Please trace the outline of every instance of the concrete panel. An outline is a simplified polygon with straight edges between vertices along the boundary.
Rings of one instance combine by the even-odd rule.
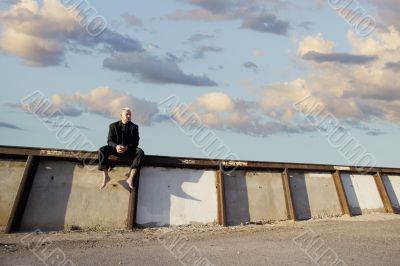
[[[24,171],[25,165],[26,160],[6,160],[2,159],[0,162],[0,231],[4,231],[8,221],[15,199],[22,177]]]
[[[255,172],[235,171],[230,175],[224,176],[225,199],[226,205],[226,217],[228,225],[234,225],[249,222],[265,222],[273,220],[287,220],[287,214],[281,174],[280,172],[269,172],[265,171]]]
[[[39,163],[21,225],[21,230],[32,230],[36,229],[47,230],[61,230],[76,226],[83,228],[126,228],[129,197],[129,190],[123,186],[124,174],[129,171],[129,167],[116,167],[110,172],[111,180],[105,189],[99,191],[99,186],[102,179],[102,172],[95,170],[90,170],[80,166],[73,162],[53,161],[47,161]]]
[[[228,175],[224,175],[225,207],[227,225],[236,225],[241,223],[250,222],[249,197],[247,187],[246,172],[237,170]]]
[[[364,213],[373,212],[385,212],[383,204],[373,176],[371,175],[352,174],[342,173],[341,177],[349,204],[350,210],[353,215],[359,215]]]
[[[320,218],[341,216],[342,212],[339,200],[334,182],[331,173],[310,173],[298,171],[290,171],[289,174],[295,209],[297,219],[301,220],[313,218]]]
[[[217,206],[216,173],[212,171],[192,169],[185,169],[154,167],[144,167],[141,171],[138,198],[138,205],[136,223],[143,226],[154,226],[175,225],[195,223],[213,223],[217,222],[218,213]]]
[[[400,213],[400,203],[399,205],[400,199],[400,176],[398,175],[382,175],[382,178],[387,191],[391,202],[393,207],[396,211],[398,213]]]

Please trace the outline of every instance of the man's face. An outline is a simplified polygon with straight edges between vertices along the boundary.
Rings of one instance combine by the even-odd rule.
[[[121,120],[124,124],[125,123],[129,121],[131,121],[131,111],[129,110],[123,110],[121,113]]]

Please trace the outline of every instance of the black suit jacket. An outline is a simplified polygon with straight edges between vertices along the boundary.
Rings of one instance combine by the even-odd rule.
[[[118,121],[111,124],[110,124],[109,128],[108,141],[107,140],[108,145],[114,148],[118,145],[123,144],[126,146],[127,146],[129,150],[134,149],[138,146],[139,142],[139,129],[138,125],[135,124],[130,121],[129,122],[125,124],[125,128],[124,143],[123,143],[122,128],[123,123],[120,121]]]

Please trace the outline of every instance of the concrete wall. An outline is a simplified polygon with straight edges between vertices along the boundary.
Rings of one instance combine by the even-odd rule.
[[[129,172],[129,167],[116,167],[110,173],[112,180],[103,191],[98,189],[102,179],[101,172],[84,167],[72,162],[64,161],[44,161],[39,163],[22,221],[21,230],[30,231],[35,229],[48,230],[61,230],[75,226],[83,228],[126,228],[129,202],[129,190],[125,184],[125,173]],[[166,168],[160,167],[144,167],[141,172],[138,197],[137,224],[148,226],[176,225],[195,223],[215,223],[218,217],[216,179],[216,172],[211,170]],[[287,215],[281,173],[268,171],[236,171],[229,175],[224,175],[225,208],[228,226],[243,223],[287,219]],[[333,179],[330,173],[290,171],[289,175],[297,219],[320,218],[330,216],[340,216],[342,212]],[[360,214],[375,211],[384,212],[384,207],[372,175],[343,174],[341,176],[352,214]],[[0,230],[4,230],[10,214],[25,166],[25,160],[9,160],[1,159],[0,164]],[[383,175],[383,180],[394,208],[400,212],[400,175]]]
[[[400,213],[400,203],[399,205],[400,199],[400,176],[398,175],[383,175],[382,177],[387,191],[391,202],[393,207],[397,213]]]
[[[218,213],[217,206],[216,173],[213,171],[190,169],[184,169],[153,167],[145,167],[141,169],[139,188],[137,214],[136,223],[143,226],[152,226],[175,225],[195,223],[213,223],[217,222]]]
[[[46,161],[39,163],[21,225],[21,231],[38,229],[45,230],[62,230],[73,225],[83,228],[91,228],[95,227],[104,228],[126,228],[129,197],[129,190],[118,182],[125,179],[124,174],[130,169],[126,167],[117,167],[109,173],[112,179],[105,189],[100,191],[99,186],[102,180],[102,175],[100,171],[83,168],[72,162],[60,161]]]
[[[21,181],[25,166],[25,160],[7,160],[1,159],[0,162],[0,231],[4,231],[8,221],[14,202],[19,186]]]
[[[313,218],[319,218],[341,216],[342,212],[339,200],[334,182],[331,173],[310,173],[298,171],[290,171],[289,175],[293,196],[293,200],[297,219],[301,220]]]
[[[371,175],[352,174],[348,174],[342,173],[341,176],[347,198],[350,206],[350,210],[353,215],[359,215],[364,213],[373,212],[385,212],[383,204],[373,176]]]
[[[247,222],[254,222],[276,220],[283,220],[287,219],[287,213],[282,181],[282,177],[280,172],[257,172],[235,171],[230,175],[224,175],[224,181],[227,225],[234,225]]]

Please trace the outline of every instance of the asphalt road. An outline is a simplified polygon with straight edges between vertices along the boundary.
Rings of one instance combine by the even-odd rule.
[[[400,265],[400,215],[388,214],[371,214],[357,217],[344,217],[332,219],[297,222],[286,221],[273,224],[229,227],[209,226],[196,226],[173,228],[143,229],[132,232],[126,231],[87,231],[5,234],[0,235],[0,265],[212,265],[378,265]]]

